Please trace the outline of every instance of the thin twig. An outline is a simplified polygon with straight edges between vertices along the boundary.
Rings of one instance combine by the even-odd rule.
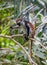
[[[5,36],[8,38],[8,37],[11,38],[21,36],[25,35],[23,34],[18,34],[9,36],[1,34],[0,33],[0,37]]]
[[[0,10],[8,9],[9,8],[13,8],[15,6],[13,5],[9,6],[3,8],[0,8]]]
[[[13,38],[14,37],[19,37],[20,36],[21,37],[25,34],[18,34],[10,36]]]

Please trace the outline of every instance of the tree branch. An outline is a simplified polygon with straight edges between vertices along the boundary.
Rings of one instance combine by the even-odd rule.
[[[42,44],[39,40],[31,38],[29,39],[34,41],[36,40],[41,43],[38,44],[47,51],[47,50],[43,44],[42,46]]]
[[[10,36],[0,34],[0,37],[2,37],[10,39],[15,43],[20,46],[27,55],[29,60],[31,61],[29,61],[31,65],[32,65],[32,63],[35,65],[37,65],[32,59],[29,54],[23,46],[18,42]]]

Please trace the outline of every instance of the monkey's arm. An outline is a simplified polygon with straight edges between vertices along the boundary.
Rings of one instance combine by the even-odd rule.
[[[34,25],[30,22],[29,21],[29,25],[32,30],[35,30],[35,25]]]
[[[32,30],[31,35],[32,38],[34,38],[35,32],[35,24],[33,24],[30,22],[29,21],[29,25]]]

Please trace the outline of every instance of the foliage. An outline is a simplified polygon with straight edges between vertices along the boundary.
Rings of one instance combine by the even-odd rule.
[[[29,63],[27,55],[23,51],[20,47],[11,40],[6,38],[0,37],[0,65],[31,65]],[[6,2],[6,0],[2,0],[2,1],[0,1],[0,4],[1,6],[0,7],[1,9],[3,9],[3,10],[0,10],[0,34],[3,34],[3,35],[12,35],[10,34],[10,28],[14,24],[12,19],[15,17],[11,15],[14,15],[14,7],[13,7],[12,8],[10,7],[11,8],[3,9],[4,8],[13,5],[13,1],[12,0],[9,1],[9,0],[7,0],[8,1],[8,5],[4,6],[1,5],[4,4]],[[40,43],[37,41],[34,42],[33,46],[32,46],[32,53],[33,53],[32,58],[38,65],[47,65],[47,51],[38,44],[36,43]],[[26,48],[27,51],[29,50],[28,45],[29,45],[29,41],[27,41],[25,42],[24,37],[16,37],[14,39],[16,39],[17,41],[20,42],[22,46],[24,46]],[[16,18],[19,13],[20,5],[22,6],[21,4],[19,4],[19,2],[21,3],[22,0],[19,0],[19,2],[17,2],[18,3],[18,5],[16,5],[16,11],[15,12],[16,13]],[[39,15],[38,18],[40,19],[38,21],[40,22],[36,24],[36,27],[41,23],[41,18],[42,16],[40,17]],[[25,8],[27,6],[24,0],[23,8],[22,9]],[[39,33],[38,36],[40,38],[42,36],[42,32]],[[14,32],[15,32],[15,34],[18,34],[18,30],[17,31],[15,30]],[[44,43],[45,48],[46,47],[47,43]],[[38,11],[35,11],[35,15]],[[35,3],[35,4],[38,4],[38,2]],[[4,48],[2,49],[2,48]],[[28,2],[28,1],[27,2]],[[30,1],[31,2],[31,1]],[[28,4],[28,3],[27,3]],[[24,4],[25,4],[25,5]],[[39,6],[39,5],[38,5]],[[33,14],[34,15],[34,14]],[[41,15],[41,14],[40,14]],[[12,16],[12,17],[11,16]],[[5,48],[5,49],[4,49]]]

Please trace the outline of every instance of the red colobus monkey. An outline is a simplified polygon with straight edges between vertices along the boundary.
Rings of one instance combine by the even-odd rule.
[[[16,19],[17,26],[18,24],[20,27],[20,22],[18,21],[23,21],[25,25],[27,32],[28,33],[24,35],[26,36],[24,36],[26,40],[28,40],[29,32],[30,34],[30,29],[34,32],[31,32],[32,36],[33,37],[34,37],[35,31],[35,25],[31,22],[30,22],[25,19],[17,18],[19,19]]]

